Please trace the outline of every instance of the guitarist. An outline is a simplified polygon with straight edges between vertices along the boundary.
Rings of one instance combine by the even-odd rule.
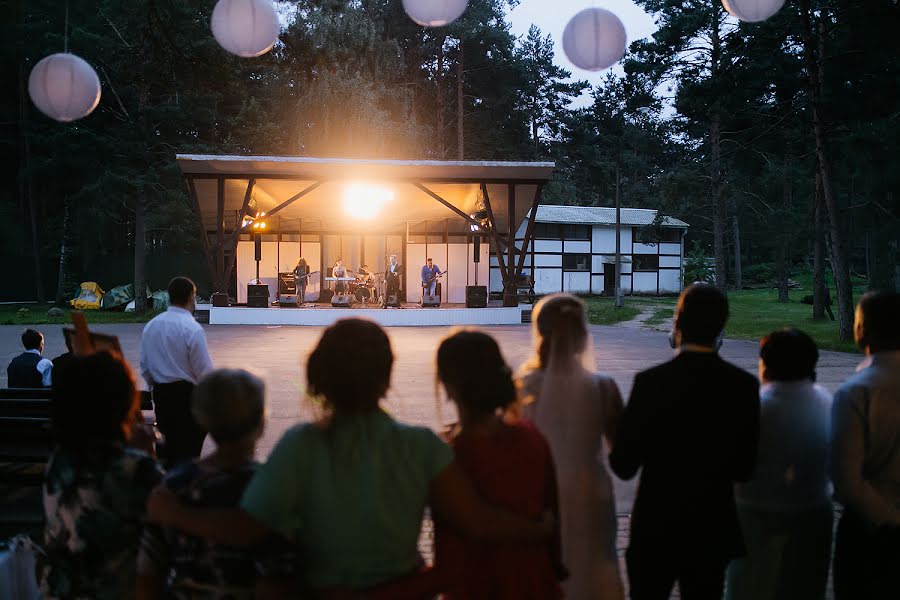
[[[421,271],[421,276],[424,292],[427,295],[435,295],[437,278],[442,274],[438,266],[434,265],[433,260],[429,257]]]
[[[310,273],[310,269],[305,258],[300,258],[296,266],[293,271],[295,280],[296,292],[301,303],[305,302],[305,295]]]

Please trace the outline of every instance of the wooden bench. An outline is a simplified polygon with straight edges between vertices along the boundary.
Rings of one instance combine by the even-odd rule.
[[[51,420],[52,391],[46,388],[30,389],[0,389],[0,538],[10,537],[18,533],[40,535],[44,521],[42,492],[43,474],[54,446]],[[141,411],[153,411],[152,399],[149,392],[141,392]],[[156,420],[151,416],[144,416],[151,424]]]

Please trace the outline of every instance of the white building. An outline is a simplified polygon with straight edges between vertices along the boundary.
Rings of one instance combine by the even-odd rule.
[[[615,208],[600,207],[538,205],[534,227],[533,244],[528,247],[523,275],[533,276],[535,292],[539,295],[562,291],[581,294],[612,295],[615,281]],[[621,216],[622,289],[624,293],[645,294],[679,293],[683,287],[684,236],[689,226],[681,220],[665,216],[654,226],[658,211],[649,209],[622,208]],[[491,292],[500,293],[503,289],[497,256],[492,252],[490,274]],[[516,232],[517,247],[521,247],[526,236],[527,218]]]

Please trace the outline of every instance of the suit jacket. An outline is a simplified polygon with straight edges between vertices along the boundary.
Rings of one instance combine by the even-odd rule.
[[[725,561],[744,553],[743,540],[735,506],[733,484],[750,480],[755,465],[759,431],[759,384],[755,377],[722,359],[716,353],[682,352],[668,362],[637,374],[610,460],[613,471],[621,478],[630,479],[642,468],[641,478],[633,509],[629,552],[649,556],[684,555],[702,560]]]

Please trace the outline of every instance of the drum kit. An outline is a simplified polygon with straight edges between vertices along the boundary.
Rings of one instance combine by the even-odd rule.
[[[335,277],[326,277],[325,281],[334,282],[336,289],[342,282],[344,288],[349,290],[349,294],[360,303],[365,304],[374,304],[378,302],[379,298],[379,288],[383,281],[383,273],[359,273],[355,276]],[[354,272],[348,269],[346,273],[350,274]]]

